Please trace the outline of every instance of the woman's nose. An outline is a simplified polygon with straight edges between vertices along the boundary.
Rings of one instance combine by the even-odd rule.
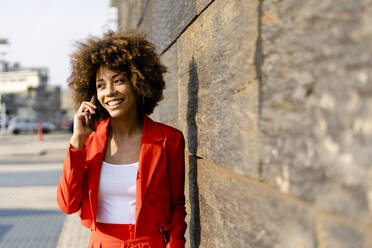
[[[106,90],[106,94],[109,95],[114,93],[115,91],[114,85],[112,83],[108,83],[110,84],[107,84]]]

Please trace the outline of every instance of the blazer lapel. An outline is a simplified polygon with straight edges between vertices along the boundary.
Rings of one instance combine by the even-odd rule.
[[[136,213],[135,218],[137,224],[138,219],[146,194],[147,190],[157,166],[163,152],[163,135],[157,127],[155,122],[145,115],[143,115],[143,130],[141,144],[139,160],[139,165],[137,178],[136,189]]]

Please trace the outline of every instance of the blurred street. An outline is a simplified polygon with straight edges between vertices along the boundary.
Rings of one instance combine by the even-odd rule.
[[[43,141],[39,142],[36,134],[14,135],[0,136],[0,247],[4,248],[27,247],[49,248],[60,247],[86,247],[88,242],[89,230],[81,226],[79,218],[76,214],[68,216],[60,211],[56,202],[56,189],[61,173],[62,164],[68,143],[71,134],[61,133],[43,135]]]

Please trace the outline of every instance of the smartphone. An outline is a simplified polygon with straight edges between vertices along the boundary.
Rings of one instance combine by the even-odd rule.
[[[91,114],[90,113],[88,117],[89,121],[89,127],[92,131],[96,131],[95,124],[95,115]]]
[[[89,121],[89,127],[92,131],[96,131],[95,124],[96,116],[97,115],[93,114],[90,113],[88,117]],[[96,104],[95,103],[95,95],[93,95],[90,101],[90,103]]]

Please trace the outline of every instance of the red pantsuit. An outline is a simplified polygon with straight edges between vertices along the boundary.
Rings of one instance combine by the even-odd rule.
[[[185,142],[182,132],[172,127],[153,121],[147,116],[143,114],[143,127],[139,159],[139,165],[136,183],[136,202],[135,225],[108,224],[96,223],[98,187],[100,172],[106,149],[110,118],[101,121],[96,130],[86,140],[84,150],[75,150],[69,147],[63,166],[63,172],[57,190],[57,201],[61,210],[68,214],[78,212],[83,225],[92,230],[90,245],[94,247],[101,241],[100,247],[165,247],[160,238],[164,238],[162,231],[167,231],[169,237],[166,248],[184,248],[185,240],[184,236],[186,225],[184,219],[186,215],[185,208],[184,183],[185,174],[184,155],[184,148]],[[122,244],[118,245],[105,245],[110,237]],[[119,229],[122,236],[118,237],[116,233]],[[99,241],[99,237],[105,240]],[[149,240],[153,236],[153,241]]]

